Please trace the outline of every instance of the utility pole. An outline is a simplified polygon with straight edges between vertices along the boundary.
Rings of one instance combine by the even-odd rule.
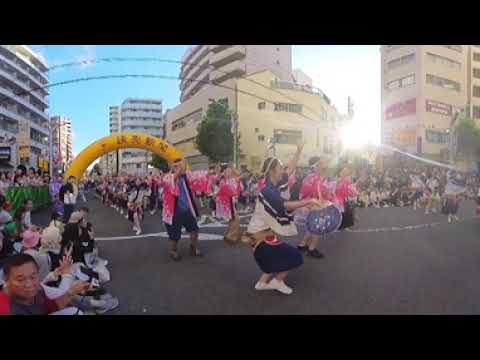
[[[239,165],[238,162],[239,153],[238,155],[238,100],[238,94],[237,83],[235,83],[235,112],[232,116],[233,126],[233,137],[234,135],[233,143],[234,147],[233,152],[233,158],[235,166],[238,170]]]

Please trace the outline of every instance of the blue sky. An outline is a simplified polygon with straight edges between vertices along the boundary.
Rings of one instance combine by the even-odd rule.
[[[358,136],[360,130],[364,140],[378,141],[380,128],[380,55],[378,46],[343,46],[293,46],[293,67],[299,67],[313,79],[314,85],[321,88],[331,99],[341,112],[346,112],[348,95],[353,97],[355,104],[354,133]],[[67,116],[72,120],[74,136],[74,153],[78,154],[88,144],[108,134],[108,106],[119,105],[125,98],[132,97],[158,98],[163,100],[165,108],[171,108],[179,104],[179,81],[173,80],[143,79],[133,79],[129,78],[87,81],[50,88],[49,105],[49,114]],[[189,45],[147,46],[128,45],[120,46],[102,46],[90,45],[66,46],[40,45],[31,47],[41,53],[50,67],[61,64],[95,58],[124,57],[153,57],[171,60],[180,60]],[[180,64],[153,62],[107,62],[72,66],[52,70],[49,75],[50,83],[91,76],[133,74],[147,74],[179,76]]]

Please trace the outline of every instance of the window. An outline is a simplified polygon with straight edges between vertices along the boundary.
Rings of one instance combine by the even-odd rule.
[[[274,111],[293,112],[297,113],[301,113],[303,109],[303,106],[300,104],[280,103],[275,103],[274,106]]]
[[[474,68],[473,71],[473,77],[478,78],[480,78],[480,69],[478,68]]]
[[[258,105],[258,109],[260,110],[264,110],[266,107],[266,103],[264,102],[259,102]]]
[[[255,133],[258,133],[259,132],[259,128],[255,128]]]
[[[398,79],[388,82],[386,86],[388,90],[395,90],[395,89],[407,87],[415,84],[415,75],[411,75],[406,77]]]
[[[136,168],[138,169],[141,168],[141,164],[136,164]]]
[[[426,77],[426,83],[435,86],[441,87],[452,90],[459,92],[461,87],[460,83],[447,79],[429,74],[427,74]]]
[[[473,86],[473,96],[476,97],[480,97],[480,86]]]
[[[276,62],[277,65],[280,65],[280,63],[278,59]]]
[[[480,53],[475,53],[474,51],[473,56],[473,60],[476,61],[480,61]]]
[[[441,65],[453,68],[457,70],[461,70],[461,64],[458,62],[445,57],[430,53],[427,53],[427,58],[432,62]]]
[[[406,55],[396,59],[392,60],[387,63],[387,67],[389,71],[390,70],[401,66],[404,65],[412,63],[415,61],[415,55],[413,52],[412,54]]]
[[[280,50],[277,46],[276,51],[280,51]]]
[[[259,142],[263,142],[265,139],[264,135],[258,135],[258,140]]]
[[[458,52],[462,53],[462,46],[460,45],[442,45],[442,46]]]
[[[274,142],[277,144],[296,144],[300,141],[302,140],[302,131],[294,130],[287,130],[275,129],[274,132]]]
[[[480,119],[480,106],[473,106],[473,118],[476,119]]]
[[[325,154],[329,154],[333,153],[333,144],[332,144],[330,139],[328,136],[324,136],[323,139],[323,151]]]

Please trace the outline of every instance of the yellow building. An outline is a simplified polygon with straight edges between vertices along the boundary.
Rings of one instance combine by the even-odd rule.
[[[348,117],[340,115],[324,94],[309,87],[281,81],[277,75],[268,69],[237,79],[231,79],[228,85],[229,89],[212,87],[198,94],[166,114],[166,132],[167,140],[183,152],[196,168],[206,168],[207,160],[199,154],[194,145],[197,124],[202,120],[211,100],[228,99],[229,109],[236,113],[240,138],[240,152],[239,163],[253,170],[259,170],[264,159],[275,154],[286,163],[295,153],[297,141],[306,141],[302,163],[306,164],[310,156],[321,154],[336,154],[340,151],[339,130]]]

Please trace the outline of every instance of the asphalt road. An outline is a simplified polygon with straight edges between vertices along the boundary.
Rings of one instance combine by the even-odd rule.
[[[110,314],[206,314],[255,314],[259,315],[278,314],[480,314],[480,285],[477,280],[480,276],[480,219],[474,219],[474,203],[464,203],[459,211],[461,222],[448,224],[444,215],[424,215],[422,210],[414,211],[410,208],[359,209],[359,219],[352,231],[336,233],[321,242],[318,249],[327,256],[320,260],[306,257],[304,265],[290,274],[286,282],[295,292],[289,296],[270,291],[256,292],[254,285],[259,273],[250,249],[242,247],[229,247],[221,240],[224,228],[220,223],[201,228],[204,258],[193,258],[188,255],[188,239],[180,242],[182,261],[174,262],[168,257],[168,242],[164,234],[147,236],[164,232],[160,214],[147,215],[144,224],[144,235],[135,238],[130,223],[113,210],[92,200],[87,204],[91,209],[90,219],[95,227],[101,256],[108,259],[113,280],[106,286],[120,301],[120,306]],[[41,226],[47,222],[48,212],[34,214],[34,221]],[[248,223],[248,216],[241,222]]]

